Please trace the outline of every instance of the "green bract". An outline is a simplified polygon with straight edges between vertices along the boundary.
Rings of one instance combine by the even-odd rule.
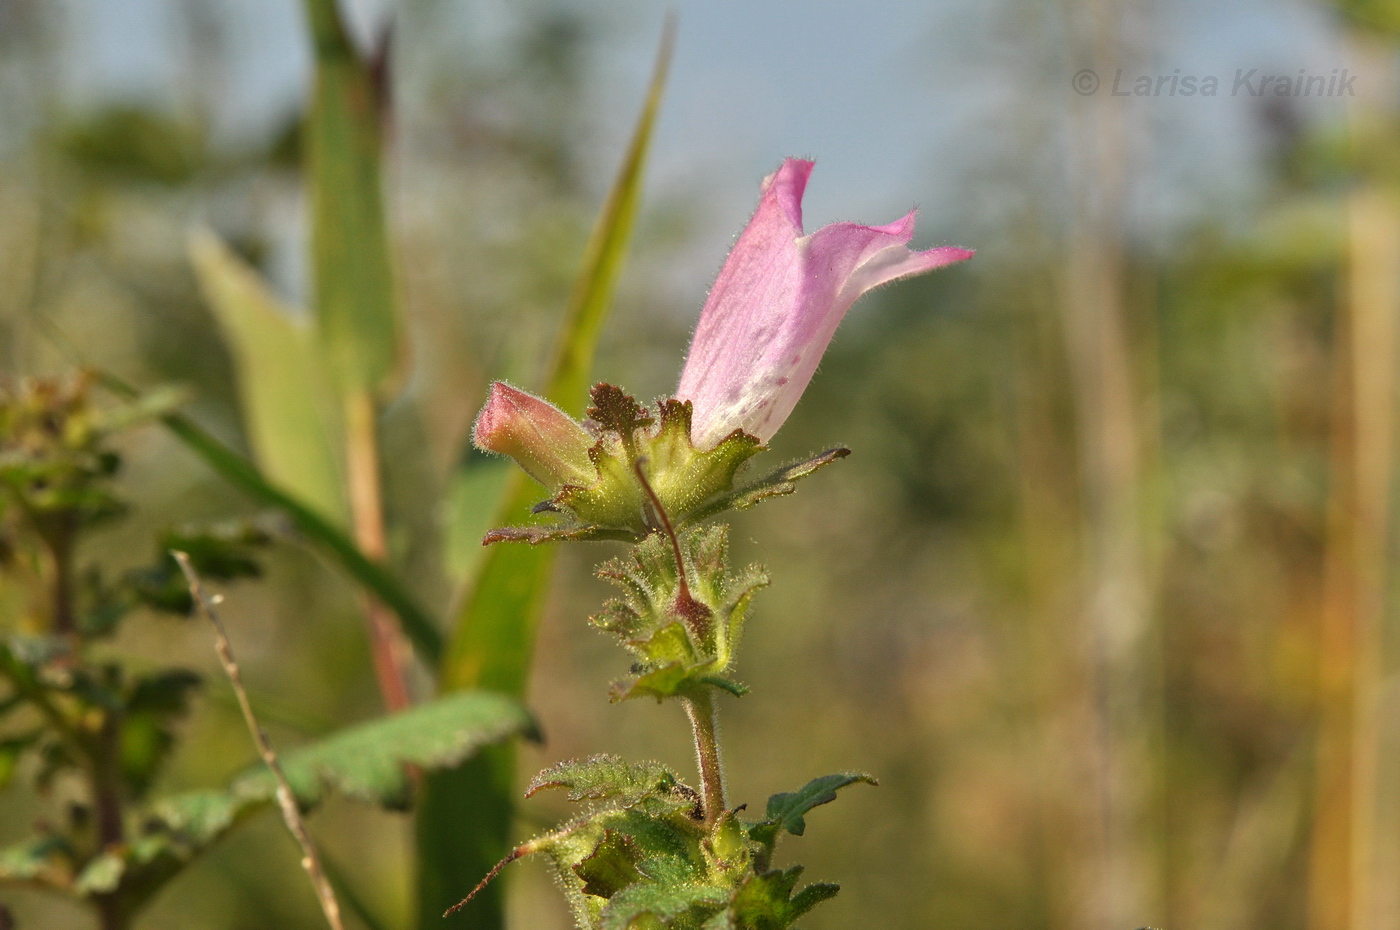
[[[610,600],[591,622],[599,628],[615,634],[637,658],[632,676],[613,685],[613,700],[649,695],[659,699],[690,693],[709,684],[739,696],[748,689],[727,677],[750,601],[759,588],[768,585],[768,576],[759,566],[750,566],[735,577],[727,573],[728,527],[721,525],[693,529],[680,534],[679,545],[687,583],[685,592],[669,538],[655,533],[636,546],[628,557],[603,563],[597,574],[622,588],[623,596]]]
[[[753,483],[736,486],[736,480],[747,461],[767,448],[756,438],[737,429],[708,451],[697,448],[691,440],[692,404],[672,399],[659,401],[653,412],[615,386],[600,383],[593,388],[586,426],[598,439],[587,453],[595,472],[589,484],[565,484],[554,496],[534,508],[542,521],[532,526],[499,528],[486,536],[485,542],[609,539],[636,541],[663,529],[667,518],[677,528],[732,509],[744,509],[765,498],[793,492],[795,481],[850,452],[837,447],[811,459],[784,468]],[[494,412],[489,405],[482,418]]]
[[[748,822],[731,810],[707,824],[700,810],[699,794],[658,762],[627,763],[609,754],[559,764],[535,777],[528,794],[547,788],[567,789],[570,800],[591,802],[592,809],[561,828],[518,846],[502,865],[527,855],[542,854],[552,863],[580,930],[628,930],[635,927],[665,927],[674,930],[785,930],[814,906],[838,893],[839,886],[822,882],[796,889],[803,867],[770,868],[776,840],[782,831],[801,833],[793,827],[809,809],[834,799],[835,789],[859,782],[875,783],[868,775],[846,774],[818,778],[797,792],[772,796],[763,819]]]

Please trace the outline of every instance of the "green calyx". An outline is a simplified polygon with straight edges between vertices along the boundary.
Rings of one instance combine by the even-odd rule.
[[[766,572],[754,565],[733,576],[728,574],[728,526],[716,525],[682,531],[674,540],[667,534],[653,534],[634,547],[629,556],[603,563],[597,574],[621,588],[622,595],[607,602],[602,611],[591,619],[594,626],[616,635],[635,657],[632,676],[613,685],[613,701],[643,696],[661,699],[692,694],[705,687],[717,687],[739,696],[747,690],[728,676],[750,602],[758,589],[768,584]]]
[[[859,782],[874,783],[869,776],[854,774],[824,776],[796,792],[772,796],[763,819],[746,822],[738,810],[726,812],[709,825],[699,814],[697,793],[659,762],[627,763],[614,756],[604,755],[561,763],[543,772],[530,784],[529,795],[547,788],[566,789],[570,800],[588,802],[592,809],[561,828],[518,847],[507,860],[543,853],[554,867],[581,930],[628,930],[642,926],[677,930],[786,930],[816,905],[838,893],[838,885],[819,883],[797,888],[803,868],[773,869],[770,865],[777,838],[812,808],[835,799],[835,789]]]
[[[744,509],[765,498],[790,493],[796,480],[849,453],[845,448],[832,449],[808,461],[792,465],[749,485],[736,487],[736,479],[748,460],[766,449],[758,439],[737,429],[709,451],[698,449],[691,443],[692,404],[668,398],[647,409],[616,386],[598,383],[592,390],[587,425],[599,439],[587,454],[597,474],[591,484],[568,484],[535,508],[541,522],[530,526],[500,528],[487,535],[484,542],[614,539],[634,542],[664,529],[667,521],[679,528],[730,509]]]

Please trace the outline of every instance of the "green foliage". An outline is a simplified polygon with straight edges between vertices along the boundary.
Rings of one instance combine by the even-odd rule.
[[[154,564],[126,572],[123,580],[137,600],[150,608],[186,617],[192,609],[193,603],[183,576],[170,552],[181,551],[189,555],[192,564],[202,577],[225,582],[245,578],[258,578],[262,573],[259,563],[252,556],[253,548],[271,543],[271,536],[257,524],[242,522],[211,527],[164,531],[157,538]]]
[[[91,176],[110,181],[177,187],[192,182],[207,156],[207,140],[202,127],[139,107],[118,105],[99,110],[90,117],[63,126],[56,141],[59,149],[68,160]]]
[[[442,650],[442,638],[432,618],[387,568],[367,558],[344,532],[315,510],[268,481],[254,465],[186,416],[176,413],[166,413],[159,418],[170,432],[225,480],[259,502],[285,513],[302,536],[330,561],[340,567],[348,576],[390,608],[398,618],[408,638],[427,663],[438,661]],[[135,396],[132,389],[109,373],[103,373],[102,383],[121,397]]]
[[[1393,39],[1400,34],[1400,4],[1392,0],[1332,0],[1331,4],[1342,17],[1356,26],[1373,31],[1386,38]]]
[[[318,803],[329,789],[391,809],[406,810],[410,804],[413,783],[405,767],[410,765],[426,771],[453,767],[486,746],[517,735],[539,738],[532,717],[516,699],[498,694],[471,691],[455,693],[340,732],[324,740],[285,755],[282,766],[299,804],[307,808]],[[270,772],[261,770],[234,783],[235,794],[251,793],[270,797],[275,785]]]
[[[796,490],[795,482],[812,474],[819,469],[850,454],[850,449],[838,447],[823,452],[816,456],[780,468],[761,479],[721,495],[696,508],[681,519],[680,524],[696,523],[730,510],[745,510],[766,499],[791,494]]]
[[[9,521],[21,520],[49,549],[66,547],[79,530],[123,513],[124,507],[105,483],[120,469],[120,457],[105,444],[109,432],[102,414],[90,404],[88,378],[79,377],[67,382],[39,379],[16,386],[0,388],[0,492],[0,511]]]
[[[629,763],[614,755],[602,754],[580,760],[563,761],[539,773],[529,784],[526,794],[527,799],[543,789],[565,788],[569,801],[606,801],[620,807],[630,807],[649,797],[673,793],[684,789],[673,772],[658,762]]]
[[[874,783],[868,776],[843,774],[816,779],[797,792],[773,795],[766,819],[746,824],[732,811],[709,822],[699,812],[699,795],[659,762],[628,763],[607,755],[559,763],[534,778],[530,793],[547,788],[566,789],[571,800],[591,802],[591,810],[560,829],[520,845],[507,860],[540,853],[551,860],[581,930],[626,930],[637,926],[691,930],[785,930],[822,901],[835,896],[838,886],[820,883],[796,889],[803,868],[769,869],[774,839],[781,828],[800,834],[805,826],[801,817],[811,808],[834,799],[837,789],[858,782]]]
[[[125,689],[119,755],[123,778],[132,795],[139,798],[148,792],[175,743],[173,727],[187,713],[191,696],[201,683],[199,675],[184,669],[167,669],[137,678]]]
[[[774,794],[767,802],[765,819],[748,828],[749,838],[763,846],[770,856],[780,832],[784,830],[793,835],[802,836],[806,828],[805,815],[815,807],[834,801],[838,790],[856,783],[878,784],[872,776],[855,773],[843,773],[818,777],[796,792]]]
[[[276,781],[261,764],[235,779],[227,790],[186,792],[132,808],[127,814],[130,842],[95,846],[86,832],[88,814],[76,809],[69,831],[52,831],[0,851],[0,881],[35,883],[82,898],[113,896],[125,912],[134,914],[152,895],[198,855],[248,817],[275,804]],[[458,764],[484,747],[516,735],[536,735],[534,720],[518,701],[494,693],[462,692],[348,729],[284,755],[280,760],[300,806],[310,810],[332,790],[389,809],[405,809],[414,783],[409,770],[429,771]],[[176,670],[140,678],[126,691],[124,722],[148,718],[161,723],[183,713],[189,692],[198,682],[192,674]],[[132,789],[149,784],[150,770],[133,771]],[[138,751],[137,762],[148,758]]]
[[[685,588],[668,535],[653,534],[634,547],[628,557],[609,561],[599,568],[599,576],[621,587],[624,596],[610,600],[591,622],[598,628],[613,633],[636,658],[631,677],[614,685],[613,700],[644,696],[660,699],[695,693],[699,689],[714,685],[736,694],[746,690],[728,676],[752,596],[769,581],[763,570],[753,565],[736,576],[728,575],[728,526],[716,525],[687,530],[678,538],[685,571]]]
[[[446,691],[472,687],[487,687],[522,694],[533,656],[534,636],[554,561],[553,553],[545,548],[494,547],[480,562],[465,591],[440,668],[439,687]],[[462,876],[481,875],[509,849],[513,762],[508,749],[494,749],[464,768],[425,779],[425,794],[417,816],[418,888],[419,927],[442,928],[441,912],[460,897]],[[556,354],[546,378],[545,396],[573,416],[581,413],[597,343],[631,239],[641,195],[644,166],[668,71],[674,34],[670,26],[662,42],[646,100],[620,168],[586,248],[583,262],[556,344]],[[506,484],[496,526],[525,521],[538,495],[529,481],[518,473]],[[504,925],[503,901],[494,887],[446,925],[496,929]]]
[[[794,866],[785,871],[773,870],[749,876],[735,895],[729,912],[721,915],[721,919],[707,924],[705,930],[718,930],[722,928],[750,928],[754,930],[781,930],[788,927],[818,904],[835,896],[839,891],[839,886],[831,883],[816,883],[805,887],[794,896],[793,890],[804,869],[800,866]]]
[[[199,231],[190,240],[190,255],[206,298],[233,353],[238,373],[237,381],[246,433],[263,474],[272,482],[338,524],[346,525],[347,517],[341,449],[343,441],[339,412],[318,345],[310,328],[299,323],[293,310],[276,299],[260,276],[211,232]]]
[[[381,188],[381,100],[367,64],[353,46],[334,0],[306,0],[305,8],[312,35],[315,67],[313,98],[306,126],[306,166],[311,195],[312,259],[315,287],[315,318],[329,363],[344,394],[372,392],[393,372],[398,360],[398,327]]]
[[[501,528],[488,533],[485,542],[524,541],[534,544],[549,541],[605,539],[637,540],[663,527],[657,505],[674,525],[692,524],[730,509],[745,509],[767,498],[792,493],[796,482],[850,452],[843,448],[830,450],[809,460],[789,465],[754,483],[735,487],[736,478],[749,460],[766,449],[757,439],[737,429],[710,450],[697,449],[691,442],[692,404],[671,399],[658,401],[655,417],[632,397],[610,384],[596,384],[592,390],[593,406],[588,410],[589,423],[599,440],[588,452],[597,476],[587,485],[565,485],[555,496],[531,510],[544,516],[533,525]]]

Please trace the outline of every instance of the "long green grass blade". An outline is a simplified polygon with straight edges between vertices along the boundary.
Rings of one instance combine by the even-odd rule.
[[[186,416],[175,413],[161,416],[162,422],[178,439],[224,479],[260,503],[284,512],[307,541],[354,580],[383,602],[397,615],[405,633],[425,663],[432,667],[440,663],[443,652],[442,637],[430,616],[385,567],[366,558],[344,532],[303,502],[269,482],[254,465]],[[113,375],[102,373],[100,377],[107,388],[124,397],[134,398],[138,393]]]
[[[314,335],[271,292],[260,276],[210,231],[201,229],[191,236],[189,251],[200,285],[234,355],[244,426],[261,471],[271,481],[343,526],[349,521],[340,451],[343,442],[336,404]]]
[[[304,0],[315,53],[314,91],[306,126],[306,163],[311,202],[312,255],[317,325],[335,377],[344,393],[373,391],[394,370],[398,357],[398,335],[390,257],[382,197],[380,162],[381,139],[379,95],[368,66],[350,40],[336,0]]]
[[[494,930],[504,926],[502,886],[498,881],[446,922],[438,915],[459,900],[509,850],[513,793],[513,754],[508,746],[492,747],[460,769],[432,774],[426,781],[417,821],[419,861],[419,924],[420,928],[465,927]],[[500,544],[488,550],[462,603],[441,669],[440,686],[445,690],[480,687],[518,695],[524,694],[531,664],[536,630],[554,562],[551,548]],[[674,23],[668,20],[645,104],[613,187],[588,244],[545,387],[545,395],[575,416],[583,412],[595,349],[631,239],[641,193],[643,171],[674,44]],[[496,525],[524,521],[541,491],[519,473],[508,484]]]

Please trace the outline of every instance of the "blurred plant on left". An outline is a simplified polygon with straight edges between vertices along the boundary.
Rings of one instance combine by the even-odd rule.
[[[183,836],[146,806],[147,795],[176,741],[175,728],[201,678],[191,670],[177,667],[136,670],[98,649],[140,607],[183,618],[190,609],[189,597],[169,548],[185,549],[208,577],[229,580],[261,574],[252,549],[269,541],[266,533],[251,523],[167,533],[152,541],[152,563],[113,575],[83,560],[83,541],[93,528],[120,518],[129,506],[112,484],[122,465],[112,438],[167,410],[175,397],[157,393],[123,406],[97,407],[90,394],[90,379],[82,374],[66,379],[29,379],[0,387],[0,629],[6,631],[0,645],[0,786],[22,777],[53,803],[32,839],[0,853],[0,883],[27,883],[81,898],[96,910],[103,928],[121,928],[199,846],[194,835]],[[117,868],[108,851],[129,845],[139,836],[144,848],[139,867]]]

